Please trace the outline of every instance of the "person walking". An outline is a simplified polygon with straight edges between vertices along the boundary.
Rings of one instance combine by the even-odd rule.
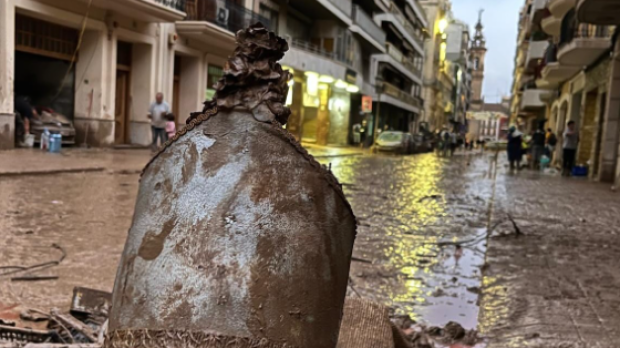
[[[574,121],[568,121],[567,127],[563,135],[563,170],[562,174],[565,176],[570,176],[575,165],[576,155],[577,150],[579,141],[579,134]]]
[[[152,151],[156,151],[158,147],[158,139],[160,139],[160,145],[162,145],[167,141],[166,126],[166,116],[171,112],[169,104],[164,100],[164,94],[160,92],[156,94],[155,101],[150,104],[148,117],[151,121],[152,137],[152,143],[151,145]]]
[[[508,140],[507,149],[507,153],[510,165],[510,169],[511,171],[520,169],[520,164],[522,156],[522,147],[523,135],[515,126],[511,126],[509,130],[507,138]]]
[[[556,145],[557,145],[557,138],[556,136],[553,132],[551,128],[548,128],[546,138],[546,154],[548,158],[549,156],[550,164],[553,159]]]
[[[540,162],[545,150],[545,146],[546,136],[544,129],[544,125],[541,121],[537,130],[533,133],[531,143],[531,150],[532,158],[531,169],[540,169]]]
[[[450,133],[450,156],[453,156],[458,144],[458,137],[456,133],[455,132],[451,132],[453,133]]]
[[[447,157],[451,146],[451,138],[450,134],[447,130],[443,130],[442,137],[442,155],[443,157]]]

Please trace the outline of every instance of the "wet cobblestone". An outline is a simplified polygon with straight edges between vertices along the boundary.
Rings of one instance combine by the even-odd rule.
[[[319,160],[330,165],[341,182],[360,222],[351,271],[350,295],[370,298],[393,307],[397,312],[410,314],[415,320],[432,325],[442,325],[451,320],[470,328],[478,327],[489,340],[489,347],[617,347],[620,340],[620,297],[617,290],[620,286],[620,241],[618,197],[608,186],[523,172],[509,176],[502,161],[498,171],[494,171],[494,157],[487,154],[474,156],[461,155],[446,159],[427,154],[414,156],[330,156]],[[0,177],[0,266],[29,265],[58,259],[60,253],[50,246],[56,242],[66,250],[68,256],[60,265],[36,273],[59,276],[58,280],[38,282],[10,282],[7,276],[0,277],[0,306],[20,303],[46,310],[52,307],[68,308],[73,287],[78,285],[111,291],[117,266],[131,219],[138,182],[138,172],[126,168],[140,168],[149,158],[143,154],[124,158],[115,169],[89,173]],[[87,162],[97,166],[97,155],[92,155]],[[487,248],[487,230],[494,231]],[[511,217],[522,233],[517,237]]]
[[[498,180],[497,205],[493,220],[500,224],[490,240],[481,301],[480,330],[491,339],[488,347],[538,347],[542,348],[599,347],[611,348],[620,346],[620,272],[620,229],[620,202],[616,193],[611,192],[608,185],[591,183],[576,179],[564,179],[525,172],[515,176],[500,175]],[[508,216],[512,217],[522,234],[516,238],[512,222],[506,221]]]

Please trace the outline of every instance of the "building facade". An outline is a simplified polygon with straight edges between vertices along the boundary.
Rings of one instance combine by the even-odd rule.
[[[453,112],[448,117],[449,122],[452,123],[454,130],[466,133],[467,120],[466,116],[470,107],[472,92],[472,79],[470,45],[471,40],[468,25],[465,23],[456,19],[452,19],[446,30],[446,61],[450,62],[452,66],[454,79],[455,83],[453,88],[452,95]]]
[[[446,48],[446,31],[448,24],[450,9],[451,4],[449,0],[424,0],[420,2],[426,12],[429,31],[429,39],[425,42],[424,82],[423,97],[425,102],[424,107],[424,121],[428,128],[432,130],[438,130],[448,126],[448,120],[445,113],[451,114],[453,110],[451,105],[451,93],[454,86],[454,77],[450,71],[451,67],[450,64],[445,64]]]
[[[223,67],[227,54],[234,48],[234,35],[224,24],[216,25],[215,12],[211,13],[204,2],[176,0],[134,1],[4,0],[0,6],[0,15],[3,19],[0,33],[2,72],[3,76],[0,99],[3,128],[2,137],[2,148],[13,147],[14,101],[15,96],[28,96],[34,105],[49,107],[71,119],[76,127],[76,142],[93,146],[109,146],[117,144],[148,144],[151,140],[150,122],[147,117],[149,105],[157,92],[162,92],[182,125],[189,113],[202,109],[211,66]],[[245,12],[237,16],[238,23],[250,23],[262,19],[259,15],[251,12]]]
[[[341,0],[146,0],[3,0],[0,4],[1,29],[0,34],[0,148],[11,148],[14,143],[14,97],[29,96],[34,104],[48,106],[70,118],[76,127],[77,143],[95,146],[110,146],[120,144],[149,144],[151,136],[148,108],[156,92],[162,92],[171,106],[179,124],[183,124],[189,113],[202,109],[202,103],[214,94],[213,85],[221,76],[227,57],[235,46],[234,32],[259,21],[288,40],[290,48],[281,63],[294,73],[287,102],[293,111],[287,129],[299,139],[323,145],[346,145],[352,142],[352,125],[363,123],[371,134],[379,126],[407,131],[414,130],[422,108],[422,76],[426,18],[423,10],[416,0],[400,0],[377,2]]]
[[[500,140],[505,140],[507,135],[509,116],[509,101],[503,103],[487,103],[483,104],[480,110],[467,112],[468,126],[467,136],[468,141],[485,140],[495,141]]]
[[[513,123],[520,125],[527,132],[544,123],[556,133],[561,144],[564,130],[568,121],[574,121],[580,133],[580,140],[577,152],[577,164],[587,166],[590,178],[611,182],[618,180],[618,106],[614,104],[614,86],[614,75],[616,68],[613,38],[615,29],[606,21],[593,20],[596,24],[586,22],[588,9],[587,1],[549,0],[527,0],[521,13],[520,33],[518,39],[511,119]],[[560,147],[555,155],[556,161],[561,161],[562,152]]]

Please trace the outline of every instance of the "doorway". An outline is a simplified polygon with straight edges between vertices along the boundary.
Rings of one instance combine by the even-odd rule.
[[[131,60],[132,44],[119,41],[117,45],[117,62],[116,79],[115,102],[115,144],[127,144],[129,137],[129,125],[131,105],[131,96],[130,92],[131,80]]]
[[[180,109],[180,90],[181,72],[182,66],[181,68],[182,61],[181,57],[175,54],[174,61],[173,76],[172,105],[172,111],[175,117],[175,123],[179,125]]]

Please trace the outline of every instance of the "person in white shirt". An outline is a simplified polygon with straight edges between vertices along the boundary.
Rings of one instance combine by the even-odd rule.
[[[162,146],[167,140],[167,134],[165,129],[166,125],[166,115],[170,113],[170,107],[168,103],[164,99],[163,93],[160,92],[156,94],[156,101],[150,104],[148,117],[151,121],[152,135],[152,144],[151,146],[153,151],[156,151],[158,147],[158,140],[159,138]]]

